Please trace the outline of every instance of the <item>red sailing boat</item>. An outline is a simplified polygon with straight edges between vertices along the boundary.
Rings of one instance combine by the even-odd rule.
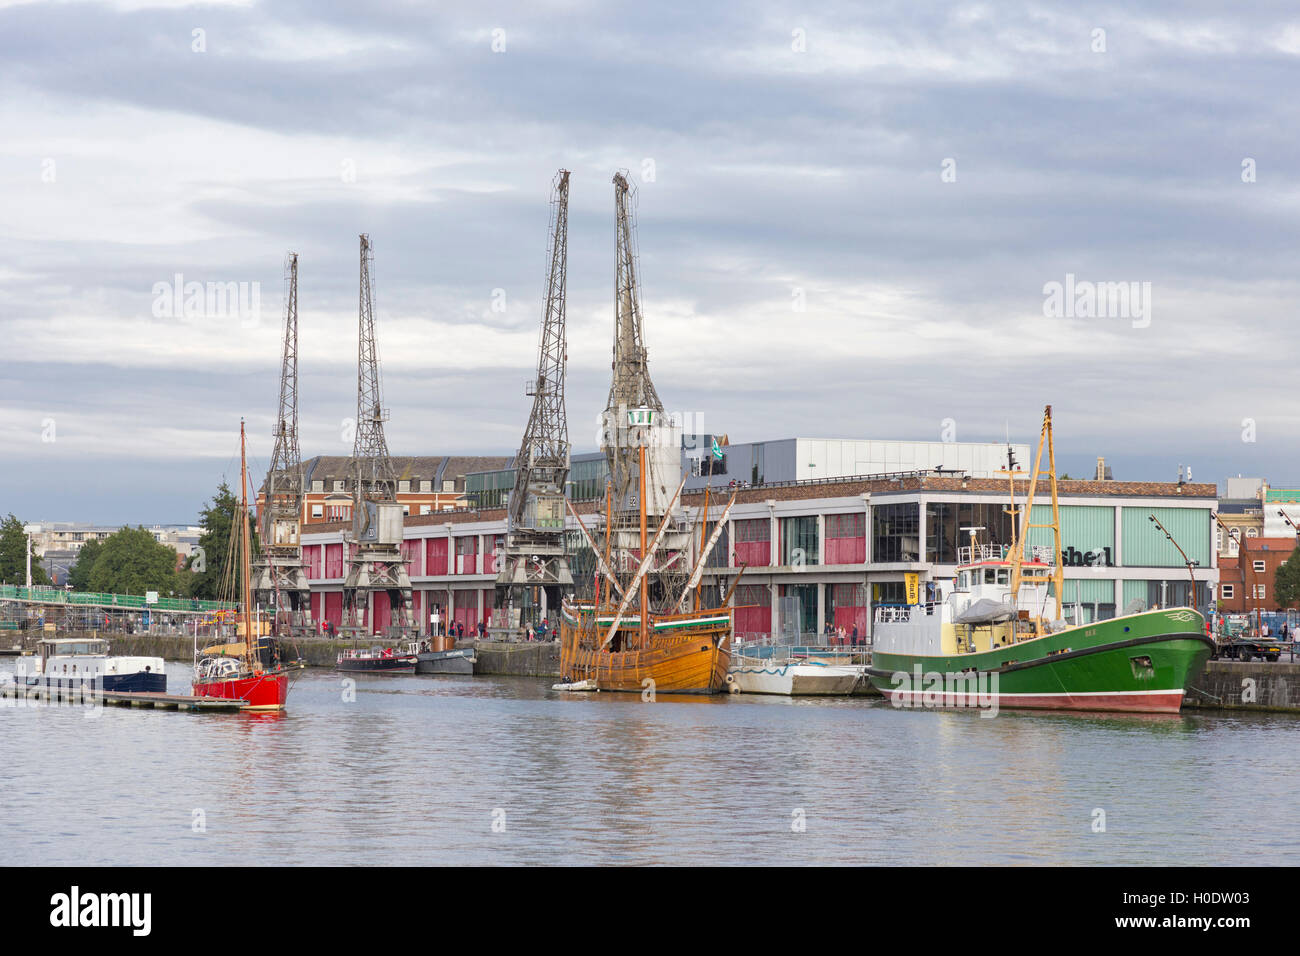
[[[251,558],[244,423],[241,419],[241,476],[240,519],[232,523],[232,552],[238,552],[238,582],[240,605],[237,632],[242,631],[243,641],[212,646],[197,652],[192,689],[193,696],[245,701],[247,710],[279,711],[285,708],[289,684],[290,669],[281,662],[274,638],[261,640],[253,609],[251,585]]]

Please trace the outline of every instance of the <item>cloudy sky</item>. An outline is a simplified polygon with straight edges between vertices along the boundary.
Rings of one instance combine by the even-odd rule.
[[[277,398],[284,253],[300,253],[302,454],[347,454],[340,423],[355,412],[357,233],[372,235],[389,444],[395,454],[513,453],[530,406],[522,388],[536,361],[551,177],[560,166],[572,170],[569,285],[569,413],[576,451],[595,449],[594,421],[608,389],[613,307],[613,171],[626,167],[636,181],[646,334],[653,377],[664,404],[740,441],[800,436],[939,440],[943,419],[954,420],[958,440],[1034,440],[1043,404],[1055,405],[1061,469],[1081,473],[1105,454],[1117,478],[1174,479],[1180,462],[1209,482],[1238,472],[1300,485],[1297,357],[1300,14],[1287,4],[1130,3],[692,3],[488,2],[436,10],[429,3],[0,2],[0,509],[30,520],[189,522],[224,474],[238,474],[238,419],[248,419],[254,463],[265,468]],[[158,304],[179,274],[185,283],[244,283],[261,308],[188,314]],[[1053,314],[1045,286],[1138,282],[1124,315],[1089,314],[1086,296]]]

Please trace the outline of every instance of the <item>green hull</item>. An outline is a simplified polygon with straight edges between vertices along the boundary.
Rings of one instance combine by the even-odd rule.
[[[1189,608],[1145,612],[1067,629],[1047,636],[983,652],[943,656],[875,653],[868,674],[873,685],[899,706],[969,706],[1073,710],[1178,713],[1186,685],[1200,673],[1214,646],[1205,632],[1204,617]],[[981,697],[973,698],[967,691],[977,691]]]

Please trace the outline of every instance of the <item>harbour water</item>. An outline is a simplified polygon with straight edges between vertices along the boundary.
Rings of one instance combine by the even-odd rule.
[[[1293,824],[1293,768],[1300,757],[1300,723],[1289,715],[1102,716],[897,710],[881,700],[729,697],[643,701],[636,695],[566,695],[550,690],[551,680],[519,678],[356,677],[354,696],[341,674],[310,669],[297,681],[285,715],[212,715],[0,703],[0,816],[10,865],[447,864],[1294,864],[1300,861],[1300,833]],[[189,667],[172,663],[168,687],[187,691]]]

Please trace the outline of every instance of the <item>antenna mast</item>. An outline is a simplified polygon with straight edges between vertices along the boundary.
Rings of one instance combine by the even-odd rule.
[[[552,183],[548,256],[548,279],[542,319],[537,374],[527,391],[535,399],[515,464],[515,484],[510,497],[505,552],[497,580],[497,606],[507,605],[510,610],[509,627],[519,627],[514,611],[525,603],[526,588],[541,587],[540,619],[552,605],[558,607],[561,589],[573,586],[565,552],[564,537],[566,483],[571,461],[564,392],[567,356],[566,317],[567,259],[567,230],[570,171],[560,169]]]
[[[385,592],[391,614],[391,625],[407,636],[414,631],[410,580],[401,549],[403,530],[402,506],[397,501],[397,476],[388,452],[383,424],[389,416],[383,407],[373,309],[372,248],[367,234],[360,235],[360,278],[357,416],[353,457],[355,477],[349,569],[344,585],[344,626],[354,637],[375,631],[375,593]]]

